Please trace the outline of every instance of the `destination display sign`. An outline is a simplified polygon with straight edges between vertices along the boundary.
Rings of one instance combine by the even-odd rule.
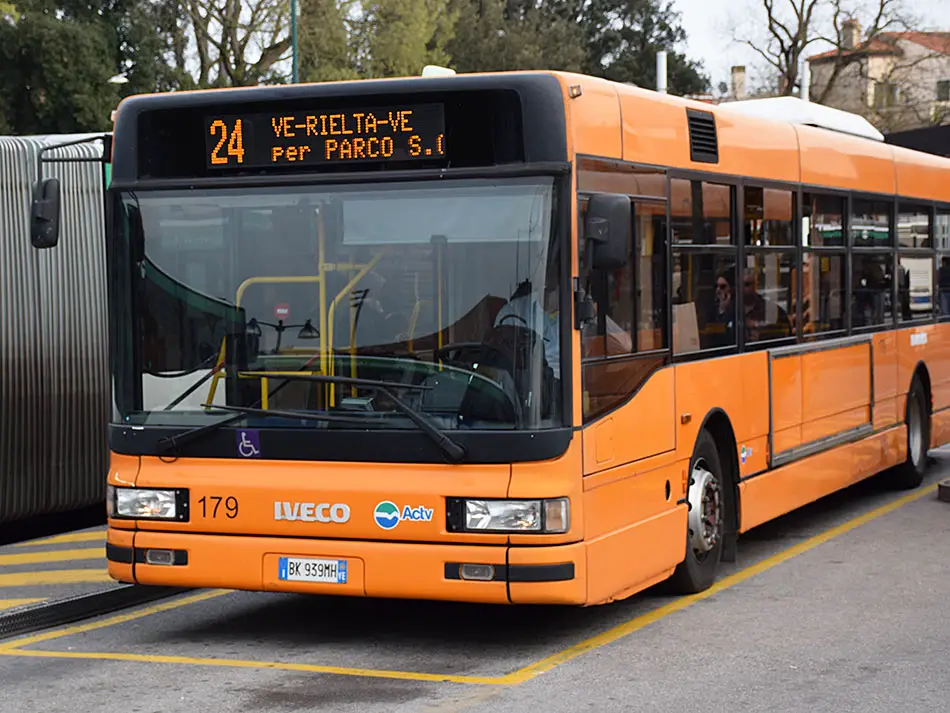
[[[206,116],[204,122],[207,169],[250,168],[372,162],[398,162],[444,158],[447,154],[444,113],[442,104],[423,104],[312,111],[276,112],[242,115]]]

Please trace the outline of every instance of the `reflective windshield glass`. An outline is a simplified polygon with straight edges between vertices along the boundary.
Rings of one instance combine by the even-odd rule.
[[[282,413],[262,416],[262,427],[340,427],[334,416],[344,416],[346,422],[386,428],[415,428],[411,419],[392,403],[393,396],[442,429],[535,429],[561,425],[557,250],[552,239],[553,180],[533,179],[451,181],[328,187],[221,189],[127,193],[121,197],[122,220],[133,264],[133,356],[120,366],[127,378],[117,378],[117,407],[122,420],[136,424],[201,425],[231,414],[219,407],[262,408]],[[339,382],[338,376],[382,382],[384,389]],[[296,411],[328,415],[327,422],[291,418]]]

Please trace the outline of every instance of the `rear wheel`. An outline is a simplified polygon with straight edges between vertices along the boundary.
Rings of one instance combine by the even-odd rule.
[[[676,569],[669,582],[674,591],[685,594],[697,593],[710,587],[715,581],[722,554],[725,507],[723,470],[715,441],[707,431],[703,430],[699,435],[690,464],[690,473],[687,497],[689,508],[685,558]]]
[[[905,418],[907,430],[907,459],[895,468],[893,479],[895,486],[902,489],[910,489],[918,487],[922,482],[927,466],[927,457],[930,435],[930,415],[927,400],[927,396],[920,379],[915,374],[907,398]]]

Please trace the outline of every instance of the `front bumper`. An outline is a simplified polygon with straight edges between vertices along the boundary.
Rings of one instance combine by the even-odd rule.
[[[552,546],[523,547],[277,538],[140,531],[132,532],[110,528],[107,551],[110,576],[120,581],[150,585],[198,588],[210,587],[230,589],[394,598],[428,599],[486,603],[585,604],[587,599],[586,552],[583,543]],[[348,575],[346,583],[337,584],[280,580],[278,560],[283,556],[346,559]],[[496,573],[491,581],[462,580],[458,572],[462,563],[493,565]],[[172,550],[171,564],[147,564],[146,551],[150,549]]]

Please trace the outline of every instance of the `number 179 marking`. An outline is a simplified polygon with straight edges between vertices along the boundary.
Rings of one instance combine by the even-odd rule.
[[[237,517],[239,510],[239,504],[237,498],[233,496],[203,496],[197,501],[201,508],[201,517],[206,518],[217,519],[220,507],[223,501],[225,509],[223,515],[229,519],[233,519]]]

